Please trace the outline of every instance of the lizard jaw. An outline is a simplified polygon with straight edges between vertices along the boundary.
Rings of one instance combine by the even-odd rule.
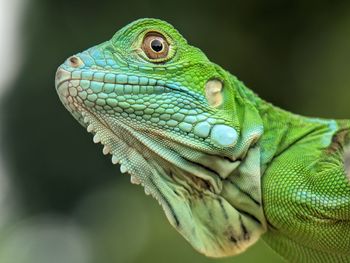
[[[112,154],[111,162],[114,164],[120,164],[120,169],[121,173],[130,173],[130,182],[137,185],[142,185],[144,189],[146,195],[152,195],[161,205],[161,199],[157,190],[152,188],[148,183],[146,177],[141,174],[135,173],[134,169],[130,164],[130,156],[136,157],[138,155],[134,148],[130,147],[126,141],[121,139],[118,135],[113,132],[108,128],[106,123],[102,123],[95,115],[86,109],[80,108],[82,118],[82,122],[85,124],[87,131],[94,134],[93,138],[93,142],[97,144],[99,143],[104,146],[102,151],[104,155]]]
[[[174,206],[178,206],[168,199],[176,200],[176,195],[179,195],[179,192],[185,192],[189,190],[183,191],[180,190],[181,186],[178,185],[179,181],[175,183],[171,183],[166,172],[158,164],[156,160],[152,160],[140,153],[141,149],[137,150],[136,143],[129,142],[131,141],[123,137],[123,133],[119,131],[118,133],[112,131],[104,121],[96,116],[95,114],[75,103],[76,106],[81,115],[80,121],[86,127],[87,131],[94,134],[93,139],[94,144],[100,143],[104,146],[102,151],[104,155],[111,154],[112,156],[111,160],[113,164],[120,164],[120,169],[121,173],[126,173],[130,174],[130,182],[134,184],[143,186],[146,195],[150,195],[158,201],[170,223],[177,229],[181,228],[178,213],[179,209]],[[127,143],[133,143],[132,147]],[[193,175],[191,180],[196,179]],[[179,206],[181,206],[181,202],[179,202]],[[175,190],[176,187],[178,191]]]
[[[93,142],[104,144],[103,153],[112,155],[112,164],[120,163],[120,168],[122,173],[130,173],[130,182],[144,186],[145,194],[150,195],[156,199],[164,211],[171,225],[181,233],[187,241],[191,243],[198,251],[208,256],[215,257],[219,257],[236,254],[246,249],[246,243],[254,243],[259,236],[245,229],[244,225],[249,229],[255,229],[257,224],[247,221],[241,217],[236,218],[236,211],[225,198],[211,191],[202,189],[193,191],[193,195],[188,192],[191,188],[186,188],[178,182],[171,181],[175,178],[169,178],[168,173],[157,160],[148,159],[142,154],[137,151],[137,143],[130,147],[120,131],[117,133],[108,128],[107,124],[103,119],[99,119],[95,114],[85,109],[80,107],[79,111],[88,132],[94,133]],[[226,219],[213,217],[212,216],[208,222],[206,214],[216,211],[223,211]],[[179,175],[182,171],[178,170],[173,170]],[[240,225],[231,223],[238,220]],[[202,224],[207,227],[203,230],[201,226]],[[216,232],[220,238],[213,236]],[[189,176],[189,174],[185,174],[182,176]],[[143,150],[147,153],[147,148]]]

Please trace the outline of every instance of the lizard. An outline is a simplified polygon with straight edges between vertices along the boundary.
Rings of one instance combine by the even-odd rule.
[[[225,257],[241,253],[261,238],[288,262],[350,262],[350,120],[340,120],[305,117],[286,111],[263,100],[236,77],[208,59],[201,50],[193,46],[170,24],[158,19],[145,18],[134,21],[116,32],[111,39],[70,57],[58,67],[55,78],[55,87],[61,101],[74,118],[93,135],[93,141],[104,145],[102,152],[106,155],[110,153],[112,164],[120,164],[120,172],[130,174],[131,183],[142,185],[146,194],[150,194],[158,201],[171,225],[198,251],[209,257]]]

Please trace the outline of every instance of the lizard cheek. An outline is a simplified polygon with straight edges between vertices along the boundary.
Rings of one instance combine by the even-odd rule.
[[[221,105],[223,101],[223,97],[222,93],[223,89],[223,85],[221,81],[216,79],[211,79],[213,80],[209,80],[205,85],[205,95],[208,102],[212,107],[217,107]]]

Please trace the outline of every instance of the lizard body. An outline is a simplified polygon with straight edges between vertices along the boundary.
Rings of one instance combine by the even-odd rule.
[[[220,257],[238,254],[256,242],[260,236],[275,250],[287,260],[293,262],[350,262],[350,147],[349,140],[350,120],[330,120],[304,117],[287,112],[262,100],[234,76],[209,60],[200,50],[192,46],[168,23],[155,19],[140,19],[126,26],[117,32],[112,39],[69,58],[59,68],[56,74],[56,89],[63,104],[81,124],[94,134],[94,142],[100,142],[104,145],[103,154],[111,154],[113,164],[120,163],[122,172],[130,173],[132,183],[142,184],[146,191],[158,200],[171,224],[200,252],[212,257]]]

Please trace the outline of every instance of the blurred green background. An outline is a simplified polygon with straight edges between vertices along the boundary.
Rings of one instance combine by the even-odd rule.
[[[15,69],[16,74],[1,87],[0,110],[0,263],[57,263],[181,262],[283,262],[262,241],[238,257],[216,260],[207,258],[195,252],[185,240],[170,226],[157,203],[144,195],[142,188],[130,184],[128,176],[119,174],[119,168],[111,164],[109,158],[103,156],[101,147],[92,143],[91,135],[84,131],[60,103],[54,87],[55,69],[69,56],[110,38],[116,30],[135,19],[143,17],[154,17],[164,19],[171,23],[194,45],[202,49],[210,59],[233,73],[265,99],[288,110],[301,114],[312,116],[342,118],[350,117],[350,1],[282,1],[278,0],[224,1],[143,1],[67,0],[54,1],[42,0],[16,0],[20,12],[18,27],[12,27],[11,21],[2,25],[1,41],[5,41],[12,30],[18,36],[12,46],[13,54],[3,50],[1,61],[1,74],[6,77],[8,65]],[[2,13],[7,14],[6,3],[2,2]]]

